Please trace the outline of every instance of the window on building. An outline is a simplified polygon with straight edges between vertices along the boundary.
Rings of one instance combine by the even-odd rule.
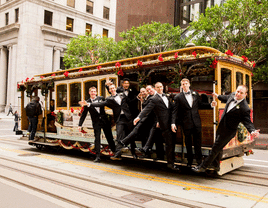
[[[68,18],[67,16],[66,25],[66,30],[69,31],[73,32],[73,21],[75,21],[71,18]]]
[[[89,0],[87,0],[86,5],[86,12],[91,13],[89,14],[93,14],[93,8],[94,2],[93,2]]]
[[[103,29],[103,37],[108,37],[108,30],[107,29]]]
[[[53,13],[49,11],[45,10],[44,13],[44,24],[52,26],[52,21]]]
[[[75,0],[67,0],[67,6],[73,7],[74,9],[75,5]]]
[[[18,23],[19,21],[19,8],[15,9],[15,23]]]
[[[196,1],[188,0],[177,0],[177,4],[175,12],[175,23],[176,27],[178,25],[183,28],[187,27],[192,21],[196,21],[199,17],[201,13],[205,13],[205,9],[208,7],[211,7],[215,5],[214,0],[200,0]]]
[[[109,8],[105,7],[103,7],[103,18],[109,20]]]
[[[92,32],[92,25],[87,23],[86,24],[86,29],[85,33],[88,34]]]
[[[60,57],[60,69],[65,70],[65,65],[63,59],[64,61],[64,57]]]
[[[5,13],[5,25],[8,25],[9,23],[9,13]]]

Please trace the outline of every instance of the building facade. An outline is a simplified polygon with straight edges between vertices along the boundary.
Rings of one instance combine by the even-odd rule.
[[[17,91],[16,83],[28,77],[30,78],[37,74],[52,72],[64,68],[62,59],[70,39],[78,35],[83,35],[89,32],[110,37],[115,38],[116,4],[116,0],[18,0],[0,0],[0,98],[0,111],[4,111],[10,103],[17,108],[18,104],[18,97],[21,95]]]

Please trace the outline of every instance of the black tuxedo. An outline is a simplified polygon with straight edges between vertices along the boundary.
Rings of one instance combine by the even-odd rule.
[[[228,112],[227,111],[229,105],[232,101],[234,98],[235,93],[233,93],[229,95],[220,95],[219,94],[218,99],[225,103],[226,103],[226,105],[216,132],[216,139],[209,156],[206,158],[202,164],[202,166],[206,168],[215,160],[214,165],[215,166],[219,166],[219,162],[221,158],[222,154],[222,150],[227,143],[236,135],[237,129],[238,126],[240,122],[244,124],[244,125],[250,133],[256,130],[250,118],[250,109],[246,100],[244,99]]]
[[[90,113],[94,130],[95,140],[95,144],[96,156],[99,157],[100,157],[100,142],[101,128],[103,129],[104,133],[110,147],[113,152],[115,151],[115,144],[113,139],[113,135],[112,135],[110,123],[107,118],[107,116],[105,112],[104,107],[100,107],[100,112],[99,112],[92,106],[89,107],[85,106],[79,121],[79,126],[83,126],[82,125],[86,117],[88,112]],[[98,96],[94,99],[98,102],[100,102],[104,101],[104,98],[102,96]],[[92,103],[91,99],[88,99],[87,101],[88,103]]]
[[[123,138],[132,130],[133,126],[132,122],[132,118],[127,101],[126,95],[122,93],[120,93],[116,95],[119,95],[121,98],[121,105],[119,105],[115,99],[116,96],[111,96],[107,97],[105,101],[97,103],[92,103],[91,106],[94,107],[102,107],[106,106],[112,109],[113,110],[114,120],[116,124],[117,140],[118,141],[122,141]],[[123,111],[123,115],[122,113]]]
[[[174,162],[174,146],[175,148],[174,139],[174,135],[172,134],[171,127],[171,120],[172,104],[169,100],[168,103],[168,108],[165,104],[163,100],[158,93],[150,99],[148,104],[147,105],[141,112],[138,116],[141,120],[148,115],[150,114],[153,110],[155,114],[159,123],[162,134],[165,140],[166,146],[166,152],[167,160],[168,164],[173,164]]]
[[[133,118],[135,118],[138,114],[139,113],[138,106],[138,98],[137,100],[138,91],[134,88],[129,88],[127,91],[128,91],[128,95],[126,97],[126,101],[129,107],[132,117]],[[116,92],[119,93],[124,93],[126,90],[121,86],[118,86]],[[106,88],[110,94],[109,90],[109,88],[107,85]]]
[[[152,127],[156,125],[156,118],[154,112],[151,112],[140,121],[131,132],[128,136],[123,139],[122,142],[125,145],[127,145],[132,141],[136,139],[136,138],[138,134],[140,139],[141,137],[141,141],[143,141],[147,138],[149,137],[150,129],[151,131]],[[149,102],[149,101],[152,96],[153,95],[149,95],[142,104],[142,109],[146,107]]]
[[[200,98],[197,92],[190,90],[190,93],[193,99],[192,106],[191,108],[185,96],[185,95],[184,91],[175,96],[174,101],[174,107],[172,115],[172,124],[178,123],[183,126],[183,131],[185,136],[185,140],[187,151],[187,156],[188,164],[191,165],[193,160],[192,143],[192,137],[195,151],[196,158],[199,165],[202,161],[202,155],[201,146],[202,142],[201,121],[200,116],[198,110],[201,108],[206,107],[210,107],[211,108],[209,103],[202,103]]]

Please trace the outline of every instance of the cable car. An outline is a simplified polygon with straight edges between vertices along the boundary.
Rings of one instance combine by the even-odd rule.
[[[213,48],[200,46],[195,46],[176,50],[142,56],[65,70],[43,74],[36,75],[32,78],[18,84],[18,90],[21,91],[21,127],[25,135],[28,128],[28,122],[25,111],[26,104],[30,101],[33,96],[40,96],[43,101],[43,115],[39,115],[39,122],[36,136],[40,139],[34,142],[30,141],[29,144],[41,149],[45,146],[60,147],[67,149],[80,149],[81,151],[95,153],[92,149],[92,144],[94,144],[94,134],[90,116],[87,116],[83,126],[85,127],[83,132],[78,131],[78,123],[81,113],[82,108],[77,103],[81,100],[85,100],[89,99],[88,90],[91,86],[97,86],[98,94],[105,97],[110,96],[105,87],[106,78],[109,77],[117,87],[124,77],[131,79],[130,84],[138,90],[142,87],[148,84],[153,84],[157,82],[162,82],[165,90],[171,100],[180,91],[179,87],[181,78],[186,77],[191,81],[191,89],[197,91],[203,100],[210,102],[213,100],[212,95],[213,92],[226,95],[236,90],[237,86],[241,84],[246,85],[249,89],[247,101],[251,110],[251,118],[253,119],[252,81],[251,76],[253,68],[252,63],[239,56],[231,55],[219,51]],[[250,155],[255,141],[247,131],[243,124],[240,124],[236,135],[224,148],[220,169],[217,173],[221,175],[240,167],[243,166],[243,154]],[[224,109],[225,104],[218,101],[218,106],[212,109],[199,109],[202,125],[202,153],[205,158],[208,155],[214,142],[216,129]],[[175,162],[183,165],[187,165],[187,153],[182,130],[179,127],[176,135]],[[105,155],[112,155],[103,133],[101,137],[102,148],[101,152]],[[106,111],[109,116],[112,123],[112,129],[115,138],[116,132],[111,109],[106,108]],[[52,113],[49,107],[49,102],[55,99],[55,109]],[[122,155],[131,156],[130,151],[125,151]],[[156,158],[157,154],[153,152],[150,158]],[[141,142],[137,140],[137,146],[141,146]],[[55,115],[55,119],[50,117]]]

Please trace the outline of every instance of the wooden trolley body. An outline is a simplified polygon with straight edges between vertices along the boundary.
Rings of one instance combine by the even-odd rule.
[[[18,88],[21,92],[21,126],[22,130],[26,131],[28,127],[28,122],[25,111],[25,106],[30,100],[32,96],[37,95],[44,98],[44,110],[43,115],[39,117],[38,131],[35,136],[41,138],[36,142],[30,142],[29,144],[34,145],[38,148],[45,146],[60,146],[66,149],[79,149],[85,152],[92,152],[90,145],[94,143],[94,134],[90,117],[89,115],[83,125],[87,127],[85,132],[79,132],[77,127],[81,109],[78,104],[78,100],[86,100],[88,97],[88,88],[91,86],[96,86],[98,90],[98,94],[106,97],[110,95],[105,88],[105,81],[108,76],[118,87],[124,77],[128,77],[131,81],[131,85],[137,89],[146,84],[153,84],[158,81],[162,82],[166,93],[172,98],[178,93],[179,80],[182,76],[191,79],[191,88],[200,94],[205,94],[209,101],[212,101],[211,93],[224,94],[228,94],[234,91],[240,83],[246,85],[250,88],[247,98],[251,112],[251,117],[253,117],[252,89],[251,80],[252,67],[250,62],[245,62],[242,58],[235,56],[229,56],[215,49],[207,47],[191,47],[178,50],[143,56],[73,69],[37,75],[33,79],[23,83],[18,83]],[[224,149],[221,167],[219,174],[223,174],[243,165],[243,161],[242,156],[245,154],[249,155],[254,144],[254,141],[242,125],[236,137],[229,142]],[[225,106],[225,104],[218,101],[217,107],[213,109],[199,109],[202,125],[202,152],[204,156],[208,155],[214,142],[216,127]],[[187,164],[187,154],[181,129],[177,133],[175,153],[176,161],[182,164]],[[55,123],[56,128],[53,133],[50,129],[47,117],[50,113],[48,104],[51,99],[55,99],[55,113],[58,119]],[[102,134],[101,141],[103,147],[102,153],[107,155],[110,154],[104,134]],[[107,108],[107,112],[112,120],[112,110]],[[111,126],[115,137],[115,125]],[[154,153],[151,157],[157,157]],[[213,61],[217,62],[213,66]],[[117,75],[122,74],[123,71],[124,76]],[[142,144],[137,142],[138,146]]]

